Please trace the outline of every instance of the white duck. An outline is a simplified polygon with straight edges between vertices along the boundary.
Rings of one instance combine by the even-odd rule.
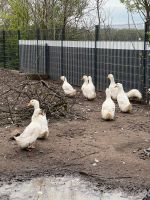
[[[82,79],[84,80],[84,82],[81,88],[83,95],[84,96],[89,100],[92,100],[96,98],[95,86],[94,85],[92,81],[92,77],[90,76],[87,77],[85,74]]]
[[[72,97],[76,95],[76,91],[67,81],[67,80],[65,76],[61,76],[60,78],[63,82],[62,88],[65,94],[66,95]]]
[[[102,119],[107,120],[113,120],[115,116],[115,104],[111,98],[111,93],[109,88],[107,88],[105,92],[106,94],[106,100],[103,102],[101,112]]]
[[[112,99],[117,100],[118,90],[118,89],[116,86],[115,88],[116,84],[114,78],[114,77],[111,73],[110,75],[109,73],[108,78],[110,81],[109,89],[111,90],[111,95]],[[142,94],[136,89],[132,89],[128,92],[126,92],[126,94],[129,99],[132,98],[136,98],[137,100],[141,100],[142,98]]]
[[[131,98],[135,98],[140,101],[142,98],[142,94],[138,91],[140,90],[134,89],[131,90],[125,94],[127,95],[129,99]]]
[[[118,91],[118,87],[117,89],[115,81],[114,78],[115,77],[111,74],[109,74],[107,78],[110,80],[109,91],[110,89],[112,99],[115,100],[117,100]]]
[[[132,105],[131,105],[129,100],[127,96],[124,91],[123,87],[121,83],[117,83],[116,86],[118,89],[117,101],[120,109],[122,112],[131,112],[132,108]]]
[[[17,137],[14,137],[14,138],[16,141],[18,145],[19,146],[23,149],[27,148],[35,142],[41,133],[42,129],[41,123],[41,119],[40,119],[42,114],[40,110],[36,110],[35,114],[34,112],[34,117],[31,122],[25,129],[21,135]]]
[[[42,113],[38,116],[41,126],[41,132],[38,137],[39,138],[43,138],[43,139],[48,137],[49,135],[48,122],[46,116],[47,115],[43,112],[42,111],[40,108],[39,101],[38,101],[34,99],[32,99],[28,104],[28,106],[32,106],[34,107],[34,111],[31,119],[32,122],[37,116],[37,113]]]

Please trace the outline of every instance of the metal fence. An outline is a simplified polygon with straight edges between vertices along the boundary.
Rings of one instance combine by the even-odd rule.
[[[124,26],[120,27],[115,26],[111,27],[100,27],[91,28],[91,30],[84,29],[68,28],[64,32],[64,29],[38,30],[34,31],[30,30],[22,32],[17,32],[19,43],[19,54],[20,70],[27,73],[36,73],[49,75],[51,79],[58,80],[61,75],[66,76],[69,82],[74,85],[81,86],[81,77],[85,74],[92,76],[97,89],[103,92],[108,85],[107,75],[110,73],[114,74],[116,82],[122,82],[126,91],[133,88],[137,88],[144,93],[145,89],[150,87],[150,82],[149,78],[150,74],[150,50],[148,42],[144,42],[144,28],[142,24],[136,29],[132,27],[128,28]]]

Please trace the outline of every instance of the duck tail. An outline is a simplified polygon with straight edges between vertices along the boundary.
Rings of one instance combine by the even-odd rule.
[[[108,120],[112,120],[113,118],[111,113],[107,113],[106,118]]]
[[[141,100],[142,99],[142,95],[139,91],[138,98],[138,100]]]
[[[114,118],[114,116],[109,112],[103,112],[102,117],[104,120],[113,120]]]

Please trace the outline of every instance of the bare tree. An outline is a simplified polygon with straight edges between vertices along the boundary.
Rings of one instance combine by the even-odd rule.
[[[101,21],[104,21],[104,18],[102,16],[103,11],[103,7],[106,2],[106,0],[95,0],[96,2],[96,7],[97,13],[98,23],[99,27],[101,25]]]
[[[141,12],[144,16],[146,18],[148,17],[149,19],[150,15],[150,1],[148,0],[131,0],[133,1],[127,0],[119,0],[124,4],[125,4],[127,8],[130,12],[134,11]]]

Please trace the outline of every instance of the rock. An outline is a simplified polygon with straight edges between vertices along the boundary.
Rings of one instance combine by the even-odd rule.
[[[95,158],[94,162],[95,160],[95,163],[97,163],[99,162],[99,160]]]

